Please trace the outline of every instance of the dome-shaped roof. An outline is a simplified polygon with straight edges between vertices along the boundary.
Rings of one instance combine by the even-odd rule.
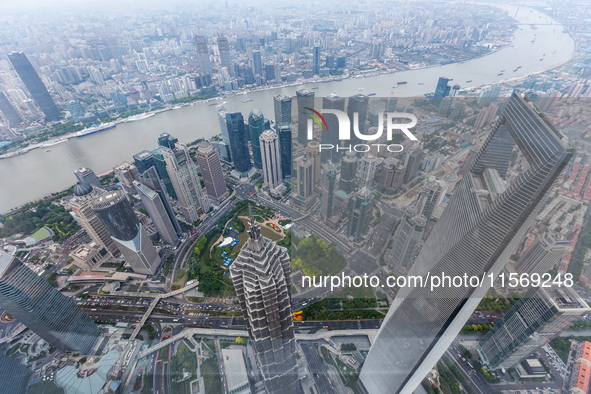
[[[93,188],[90,184],[78,182],[74,187],[74,195],[77,196],[83,196],[92,192]]]

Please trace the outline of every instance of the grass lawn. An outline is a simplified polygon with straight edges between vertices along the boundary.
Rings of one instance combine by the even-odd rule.
[[[292,270],[300,268],[304,275],[314,276],[319,275],[335,275],[342,271],[346,265],[346,260],[337,250],[325,241],[314,235],[309,237],[302,239],[297,242],[297,248],[292,248],[290,255],[292,263]]]
[[[210,357],[201,364],[201,373],[204,379],[204,384],[205,394],[222,394],[221,385],[221,378],[219,374],[218,364],[215,357]]]
[[[171,391],[176,394],[191,394],[190,382],[196,378],[197,364],[196,356],[183,342],[180,343],[174,356],[171,357],[170,366]],[[177,381],[183,378],[183,372],[185,371],[190,372],[192,377],[180,382]]]
[[[549,344],[565,364],[567,363],[569,353],[571,344],[569,340],[565,338],[561,337],[557,337],[552,340]]]

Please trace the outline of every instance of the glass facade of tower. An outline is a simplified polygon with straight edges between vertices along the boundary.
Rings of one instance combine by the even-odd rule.
[[[119,193],[115,196],[111,194],[99,197],[94,201],[93,210],[104,225],[111,236],[119,240],[126,241],[131,241],[137,236],[139,229],[139,221],[124,193]]]
[[[248,174],[252,166],[249,153],[247,139],[247,133],[242,113],[238,112],[236,113],[229,113],[226,115],[226,119],[230,143],[231,154],[234,165],[237,172],[244,176]]]
[[[252,150],[253,160],[255,168],[261,170],[262,168],[261,151],[259,139],[262,134],[265,130],[265,120],[262,112],[256,109],[254,109],[250,112],[248,120]]]
[[[278,128],[278,132],[280,148],[281,166],[282,173],[283,179],[291,178],[292,172],[292,144],[291,127],[289,123],[281,123]]]
[[[443,272],[450,275],[480,276],[484,273],[498,274],[537,215],[545,194],[573,155],[574,150],[566,138],[548,121],[542,117],[527,98],[513,93],[502,114],[502,119],[486,140],[471,170],[456,185],[455,192],[442,216],[434,228],[410,270],[409,275],[439,275]],[[382,393],[411,394],[450,345],[489,288],[443,287],[435,289],[406,287],[400,291],[388,313],[362,369],[360,379],[370,394]],[[488,155],[501,125],[505,126],[529,162],[530,168],[519,175],[503,193],[492,199],[490,193],[484,193],[486,187],[481,171],[481,158]],[[499,173],[507,168],[492,167]]]
[[[309,89],[302,89],[296,91],[296,95],[298,115],[298,125],[297,142],[302,145],[306,145],[308,141],[307,136],[307,129],[308,119],[310,119],[307,115],[310,111],[305,108],[310,108],[314,109],[314,92]]]

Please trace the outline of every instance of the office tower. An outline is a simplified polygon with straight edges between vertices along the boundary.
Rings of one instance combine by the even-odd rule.
[[[92,169],[82,167],[74,171],[74,173],[79,183],[86,183],[92,186],[97,187],[101,187],[100,181]]]
[[[384,193],[390,194],[394,193],[394,191],[402,186],[402,176],[404,171],[401,171],[399,167],[399,161],[396,159],[391,157],[384,160],[380,177],[379,184],[379,190]]]
[[[114,175],[116,176],[119,182],[121,187],[127,192],[131,194],[135,194],[135,189],[133,183],[133,181],[139,177],[139,173],[136,167],[132,163],[123,162],[123,163],[113,168]]]
[[[231,154],[235,170],[243,177],[247,176],[252,167],[248,147],[247,131],[245,126],[243,116],[239,111],[235,113],[228,113],[226,116],[227,129],[229,134]]]
[[[265,78],[268,81],[273,81],[277,79],[275,71],[275,65],[273,64],[268,64],[264,66]]]
[[[284,94],[280,94],[274,97],[274,105],[275,127],[277,128],[281,125],[285,123],[291,126],[292,118],[291,111],[292,113],[292,98]]]
[[[446,97],[449,95],[451,87],[448,85],[449,79],[450,78],[440,77],[437,84],[433,97],[439,98]]]
[[[489,106],[494,100],[500,96],[501,90],[501,85],[495,85],[481,91],[478,96],[477,103],[480,106]]]
[[[188,150],[184,144],[177,143],[175,150],[166,149],[162,151],[166,165],[166,168],[177,197],[178,203],[181,208],[182,214],[185,220],[191,224],[199,220],[201,216],[207,213],[211,207],[209,200],[203,193],[200,182],[196,166],[189,154]]]
[[[292,169],[292,142],[291,125],[288,123],[283,123],[279,125],[278,130],[279,142],[280,148],[281,166],[283,179],[291,179]]]
[[[422,167],[423,171],[427,173],[428,172],[434,172],[440,169],[441,168],[442,160],[441,156],[440,156],[436,154],[432,154],[434,155],[430,155],[426,156],[423,162]]]
[[[349,216],[349,220],[347,228],[347,235],[354,238],[355,242],[359,242],[369,231],[374,203],[372,194],[366,187],[362,187],[352,198],[352,210]]]
[[[144,150],[134,155],[133,154],[134,163],[139,173],[142,174],[155,165],[154,158],[151,152],[147,150]]]
[[[197,55],[201,73],[209,75],[213,74],[206,38],[201,36],[196,37],[196,45]]]
[[[408,271],[413,261],[420,242],[422,238],[428,219],[419,212],[415,206],[410,206],[406,208],[404,217],[399,225],[395,234],[391,253],[389,257],[388,264],[389,268],[399,275],[405,275]]]
[[[358,187],[369,187],[374,178],[377,166],[378,158],[371,154],[365,154],[359,161],[357,173]]]
[[[263,380],[267,394],[299,394],[295,341],[290,298],[291,294],[290,260],[286,249],[277,245],[267,238],[262,236],[260,228],[254,219],[251,211],[249,237],[230,269],[230,275],[233,282],[259,366],[263,376]]]
[[[161,146],[159,146],[151,152],[154,162],[154,166],[161,180],[164,185],[169,196],[176,200],[178,197],[174,188],[170,177],[168,173],[167,166],[164,157],[164,152],[170,149]]]
[[[271,130],[265,130],[261,136],[259,137],[262,160],[262,169],[264,180],[264,186],[268,188],[272,191],[282,185],[282,170],[281,155],[279,143],[279,138],[277,134]]]
[[[23,52],[14,52],[9,54],[8,53],[8,58],[24,84],[30,93],[32,98],[43,113],[48,121],[57,121],[60,117],[60,113],[57,107],[38,74],[26,56]]]
[[[325,66],[330,69],[336,68],[335,67],[335,59],[334,55],[327,55],[326,57]]]
[[[26,393],[28,388],[29,380],[32,374],[31,368],[23,364],[19,357],[11,357],[0,351],[0,380],[4,389],[0,389],[0,393],[6,394],[11,393]]]
[[[226,67],[230,75],[233,76],[235,75],[233,65],[232,67],[232,62],[231,58],[229,45],[227,37],[221,35],[217,37],[217,41],[220,57],[221,67]]]
[[[72,117],[75,121],[79,121],[85,114],[85,111],[79,101],[71,100],[66,105],[67,110],[69,111]]]
[[[333,145],[335,149],[325,149],[321,152],[321,162],[324,163],[328,162],[329,160],[336,164],[340,163],[341,154],[335,148],[339,145],[339,123],[336,115],[332,114],[324,114],[328,130],[323,130],[320,137],[321,144],[328,144]],[[333,93],[329,96],[323,97],[322,104],[322,109],[333,109],[345,112],[345,98]]]
[[[248,120],[250,135],[250,139],[252,148],[252,152],[254,165],[258,170],[262,169],[261,153],[261,149],[259,143],[259,138],[262,134],[265,129],[265,120],[262,112],[256,109],[254,109],[250,112]]]
[[[313,75],[319,75],[320,73],[320,47],[318,46],[314,46],[313,49]]]
[[[178,244],[179,240],[176,229],[172,223],[164,204],[159,194],[155,191],[138,181],[133,181],[133,184],[141,200],[144,207],[147,211],[162,240],[171,246],[175,246]]]
[[[591,312],[591,308],[587,304],[572,288],[567,286],[559,287],[553,285],[549,288],[532,287],[527,292],[504,316],[489,332],[484,335],[477,346],[477,350],[483,362],[489,369],[512,368],[517,364],[564,331],[584,315]]]
[[[498,275],[539,212],[545,195],[573,155],[574,150],[565,136],[557,130],[546,118],[539,115],[529,98],[514,93],[506,105],[499,122],[487,138],[470,170],[455,186],[454,193],[441,217],[431,232],[410,270],[409,275],[453,275],[481,276],[485,273]],[[442,287],[432,290],[428,288],[404,288],[399,292],[382,325],[360,374],[361,381],[370,394],[408,394],[412,393],[450,345],[490,286],[486,285],[481,287]],[[485,168],[495,172],[495,179],[501,181],[500,172],[506,172],[511,159],[497,153],[505,149],[505,134],[509,134],[512,142],[520,148],[530,167],[513,180],[503,193],[494,197],[490,192],[494,187],[483,175]]]
[[[493,121],[499,108],[495,105],[491,105],[481,109],[479,112],[474,124],[474,127],[479,128],[489,124]]]
[[[118,258],[121,253],[116,244],[110,236],[107,230],[91,208],[91,202],[97,197],[108,192],[97,187],[93,188],[90,184],[84,183],[78,183],[74,188],[74,197],[69,201],[68,208],[72,210],[73,216],[77,222],[85,231],[90,238],[96,243],[100,245],[114,258]]]
[[[415,179],[418,174],[424,154],[423,150],[421,148],[417,148],[407,156],[406,167],[402,183],[406,185]]]
[[[169,149],[173,149],[175,148],[175,144],[178,142],[178,138],[172,136],[168,133],[161,133],[159,136],[157,141],[159,146],[162,146]]]
[[[321,212],[322,219],[325,223],[333,217],[334,213],[333,209],[334,203],[334,199],[336,176],[336,171],[333,163],[329,160],[328,162],[323,165],[324,169],[324,175],[322,189]]]
[[[206,192],[210,200],[218,204],[224,200],[228,196],[228,192],[218,152],[214,149],[212,145],[206,141],[202,141],[199,145],[196,156],[203,180],[204,180]]]
[[[142,184],[146,186],[151,190],[158,194],[170,221],[176,233],[177,237],[182,237],[183,232],[177,219],[176,214],[171,204],[167,193],[166,192],[165,187],[159,177],[155,166],[152,166],[138,177],[138,181]]]
[[[321,166],[320,149],[318,141],[309,141],[307,144],[306,153],[306,157],[313,162],[313,169],[314,179],[313,181],[314,185],[319,184],[321,180],[320,176],[321,172]]]
[[[355,153],[351,151],[347,151],[341,162],[341,171],[339,185],[339,189],[343,191],[348,194],[352,193],[356,187],[355,183],[357,171],[357,159]]]
[[[127,199],[126,194],[120,191],[111,191],[95,198],[92,202],[92,209],[95,213],[119,248],[125,259],[135,273],[150,275],[154,275],[161,262],[161,259],[157,251],[150,241],[143,224],[141,224]]]
[[[356,126],[361,134],[367,134],[367,127],[366,122],[369,105],[369,97],[361,94],[357,94],[349,97],[347,111],[348,116],[350,120],[350,130],[351,140],[343,142],[345,146],[361,144],[366,142],[357,137],[354,130]]]
[[[555,265],[559,263],[561,259],[566,252],[566,247],[569,245],[570,241],[563,239],[558,233],[546,233],[537,235],[535,240],[517,261],[515,268],[518,273],[526,273],[530,274],[535,273],[543,274],[554,268]]]
[[[221,158],[227,162],[231,162],[232,160],[231,156],[230,141],[226,116],[229,113],[223,104],[218,106],[216,106],[222,139],[222,140],[226,145],[227,151],[225,154],[221,154]]]
[[[11,127],[15,127],[19,123],[23,122],[23,119],[19,113],[12,104],[4,92],[0,90],[0,111]]]
[[[314,191],[314,165],[313,161],[304,156],[303,156],[296,159],[295,162],[297,181],[296,182],[296,189],[297,195],[301,196],[304,199],[306,199],[312,195]]]
[[[445,193],[447,189],[445,182],[441,181],[434,180],[432,181],[428,181],[423,187],[417,203],[417,209],[419,213],[425,217],[427,221],[430,219],[438,205],[439,205],[445,196]]]
[[[253,70],[255,75],[258,75],[263,76],[263,65],[260,50],[253,50],[252,52]]]
[[[298,115],[298,125],[297,142],[301,145],[306,146],[308,139],[307,137],[308,119],[312,119],[307,114],[311,112],[305,108],[309,108],[314,109],[314,91],[307,89],[301,89],[296,91],[296,95]]]
[[[86,355],[91,354],[93,348],[100,335],[100,329],[76,304],[72,299],[62,294],[44,279],[25,265],[15,256],[9,255],[0,249],[0,308],[3,309],[48,343],[57,348],[64,351],[74,351]]]

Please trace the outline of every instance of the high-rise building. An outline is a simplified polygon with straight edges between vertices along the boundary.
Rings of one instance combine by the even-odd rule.
[[[440,77],[437,84],[433,97],[440,98],[446,97],[449,96],[449,95],[451,88],[448,83],[449,83],[449,78],[441,77]]]
[[[554,268],[560,261],[563,256],[566,252],[566,248],[571,242],[564,239],[557,233],[544,233],[536,236],[535,240],[518,260],[515,266],[516,271],[520,273],[526,273],[530,274],[535,273],[543,274]]]
[[[366,143],[355,134],[354,129],[358,126],[358,131],[362,134],[367,134],[367,125],[366,121],[369,108],[369,97],[362,94],[358,94],[351,96],[348,100],[347,113],[350,120],[350,130],[351,140],[346,143],[345,146],[361,144]]]
[[[74,121],[78,121],[85,115],[85,111],[80,102],[79,101],[71,100],[66,105],[67,110],[69,111]]]
[[[157,146],[151,153],[153,157],[154,166],[169,196],[176,200],[178,197],[174,188],[170,177],[168,173],[167,166],[164,157],[164,153],[169,149],[162,146]]]
[[[398,275],[405,275],[408,271],[413,261],[424,232],[427,222],[427,218],[420,214],[415,206],[410,206],[406,209],[404,217],[395,234],[391,253],[388,260],[388,267]]]
[[[410,270],[409,275],[453,275],[482,276],[484,272],[497,276],[532,224],[541,207],[545,195],[573,155],[574,149],[566,137],[541,115],[527,97],[514,93],[506,104],[499,121],[484,143],[471,169],[457,184],[445,210],[430,234]],[[404,287],[400,290],[381,327],[360,374],[360,380],[370,394],[408,394],[412,393],[450,345],[490,287],[486,285],[481,287],[445,286],[437,289]],[[506,173],[511,159],[501,154],[505,148],[507,134],[523,154],[531,167],[513,180],[502,194],[490,193],[501,180],[501,172]],[[488,182],[482,173],[489,168],[495,175],[496,182]]]
[[[220,35],[217,39],[218,50],[219,50],[221,66],[226,67],[230,75],[234,76],[234,69],[232,63],[229,44],[227,36]]]
[[[216,107],[218,115],[218,122],[219,122],[222,140],[226,145],[226,152],[220,155],[223,161],[230,162],[232,161],[231,155],[230,140],[226,116],[229,113],[223,104]]]
[[[396,190],[402,186],[402,180],[404,172],[400,167],[399,162],[397,159],[391,157],[384,160],[384,161],[380,178],[379,183],[379,191],[389,194],[393,194]]]
[[[352,210],[349,216],[349,221],[347,227],[347,235],[354,238],[355,242],[359,242],[369,231],[374,203],[373,196],[369,190],[365,187],[363,187],[352,197]]]
[[[291,111],[292,113],[292,98],[284,94],[280,94],[274,97],[274,105],[275,127],[277,128],[281,125],[285,123],[291,126],[292,118]]]
[[[263,65],[260,50],[253,50],[252,52],[253,70],[255,75],[263,76]]]
[[[281,169],[282,169],[280,146],[279,145],[279,137],[273,130],[265,130],[259,138],[262,160],[262,169],[264,181],[264,186],[268,188],[272,191],[278,188],[282,183],[283,178]]]
[[[339,185],[339,189],[343,191],[348,194],[352,193],[356,187],[355,183],[357,172],[357,159],[355,153],[351,151],[347,151],[341,162],[341,171]]]
[[[334,199],[336,176],[336,171],[333,163],[329,160],[328,162],[324,164],[324,174],[322,188],[321,213],[322,219],[326,222],[331,219],[334,214]]]
[[[8,54],[8,58],[15,70],[30,93],[32,98],[43,113],[48,121],[57,121],[60,117],[60,112],[41,79],[27,57],[23,52],[15,52]]]
[[[481,91],[478,96],[477,103],[480,106],[488,106],[496,99],[500,96],[501,90],[501,85],[495,85]]]
[[[135,189],[141,200],[144,207],[147,211],[161,239],[168,244],[175,247],[178,244],[179,240],[176,230],[171,221],[164,204],[159,194],[155,191],[138,181],[132,181]]]
[[[122,188],[127,192],[131,194],[135,194],[135,189],[133,183],[133,181],[139,177],[139,173],[137,169],[134,164],[124,162],[119,165],[113,168],[113,173],[117,178]]]
[[[292,140],[291,125],[288,123],[283,123],[278,126],[278,132],[280,149],[281,165],[283,179],[287,180],[291,179],[292,171]]]
[[[313,163],[314,185],[318,185],[321,180],[320,174],[321,176],[321,166],[320,147],[318,141],[309,141],[307,145],[306,152],[306,157],[312,161]]]
[[[25,393],[27,392],[29,380],[32,374],[32,370],[27,366],[23,364],[19,357],[11,357],[0,351],[0,380],[4,389],[0,389],[0,393],[6,394],[11,393]]]
[[[302,199],[306,199],[313,195],[314,189],[314,162],[303,155],[295,160],[296,174],[297,178],[296,183],[296,192]]]
[[[314,92],[309,89],[301,89],[296,91],[296,95],[298,115],[298,125],[297,142],[301,145],[306,146],[308,141],[307,134],[307,129],[308,119],[311,119],[307,115],[310,111],[305,108],[310,108],[314,109]]]
[[[173,150],[167,149],[163,150],[164,160],[166,164],[166,168],[177,197],[178,203],[181,208],[182,214],[185,220],[190,223],[198,221],[200,217],[208,212],[211,207],[209,200],[203,193],[199,179],[197,169],[185,145],[178,142]]]
[[[313,49],[313,75],[319,75],[320,73],[320,47],[318,46],[314,46]]]
[[[208,196],[211,201],[219,204],[221,202],[228,196],[228,191],[225,180],[219,155],[212,145],[206,141],[202,141],[199,145],[196,156],[197,160],[205,186],[206,191]]]
[[[417,176],[424,156],[424,152],[421,148],[417,148],[407,156],[404,176],[402,181],[405,185],[409,183],[414,180]]]
[[[178,138],[172,136],[168,133],[161,133],[158,138],[158,145],[169,149],[173,149],[175,148],[175,144],[178,142]]]
[[[250,112],[248,119],[253,160],[255,168],[261,171],[262,167],[261,154],[261,149],[259,139],[265,129],[265,119],[261,111],[254,109]]]
[[[357,172],[358,187],[365,187],[369,188],[372,181],[373,181],[376,171],[378,159],[377,157],[371,154],[365,154],[359,161]]]
[[[5,118],[7,120],[11,127],[13,127],[22,122],[23,122],[23,119],[19,113],[15,108],[6,95],[3,91],[0,91],[0,111]]]
[[[335,149],[324,149],[321,153],[321,162],[325,163],[329,160],[336,164],[340,162],[341,156],[335,147],[339,146],[339,135],[338,131],[339,123],[336,115],[332,114],[323,114],[327,123],[327,130],[322,131],[320,140],[322,144],[328,144],[333,145]],[[333,93],[331,95],[323,97],[322,102],[322,109],[333,109],[345,112],[345,98]]]
[[[299,394],[295,341],[291,305],[290,260],[286,249],[277,245],[267,238],[262,236],[260,228],[251,214],[248,233],[249,237],[230,269],[230,273],[245,320],[251,342],[262,374],[266,392],[270,394]]]
[[[417,203],[417,209],[419,213],[425,217],[427,221],[430,219],[438,205],[439,205],[445,196],[445,193],[447,189],[445,182],[436,180],[432,180],[427,182],[423,187]]]
[[[113,191],[101,195],[95,198],[92,202],[92,209],[113,239],[124,256],[126,261],[135,273],[150,275],[154,275],[161,263],[161,259],[157,251],[150,241],[143,224],[141,224],[127,199],[126,194],[120,191]]]
[[[201,72],[201,73],[209,75],[213,74],[212,68],[207,42],[205,37],[199,36],[201,37],[196,37],[196,45],[197,55]]]
[[[99,180],[94,171],[89,168],[82,167],[74,171],[74,174],[79,183],[86,183],[92,186],[97,187],[102,187]]]
[[[243,177],[247,176],[252,167],[248,147],[248,141],[247,132],[242,114],[239,112],[234,113],[228,113],[226,116],[227,127],[229,135],[231,155],[235,170]]]
[[[553,286],[549,288],[537,287],[530,288],[490,331],[484,335],[477,346],[477,351],[484,364],[490,369],[509,368],[513,367],[571,326],[575,322],[580,320],[582,315],[590,313],[591,309],[583,299],[576,293],[574,289],[566,286],[560,287]]]
[[[139,173],[142,174],[155,165],[153,156],[151,152],[147,150],[144,150],[134,155],[133,156],[135,165]]]
[[[74,197],[68,202],[68,208],[71,209],[73,216],[77,222],[85,231],[90,238],[96,243],[100,245],[114,258],[118,258],[121,253],[117,245],[113,240],[105,227],[92,210],[91,203],[96,197],[108,193],[100,188],[92,186],[86,183],[78,183],[74,188]]]
[[[73,351],[88,355],[92,353],[93,348],[100,335],[100,329],[76,304],[72,299],[64,295],[40,276],[25,265],[15,256],[8,255],[0,249],[0,307],[48,343],[63,351]]]

